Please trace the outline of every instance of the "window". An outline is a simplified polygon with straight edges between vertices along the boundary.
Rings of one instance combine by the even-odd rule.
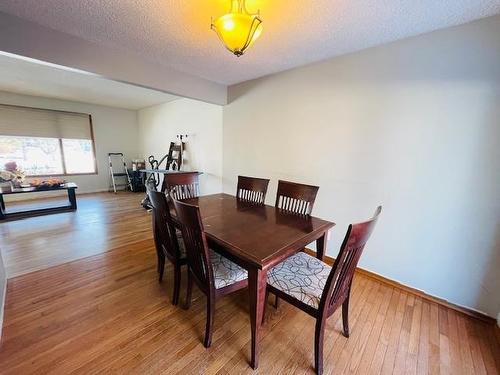
[[[95,167],[92,142],[90,140],[72,139],[62,139],[62,148],[65,164],[67,174],[84,173],[95,173]]]
[[[0,136],[0,169],[6,162],[14,161],[24,170],[27,175],[47,175],[64,174],[63,166],[60,149],[59,140],[51,138],[34,138],[22,137]]]
[[[97,172],[96,167],[90,115],[84,114],[55,111],[0,105],[0,167],[10,161],[14,161],[30,176],[60,175],[75,174],[92,174]]]

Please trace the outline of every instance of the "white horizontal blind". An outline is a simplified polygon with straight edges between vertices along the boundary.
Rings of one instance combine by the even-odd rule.
[[[61,138],[64,139],[83,139],[92,140],[92,134],[89,114],[66,112],[60,111],[13,106],[0,104],[0,135],[9,136],[36,137]]]

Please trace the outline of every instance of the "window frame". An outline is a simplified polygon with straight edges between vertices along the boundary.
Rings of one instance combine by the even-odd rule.
[[[72,114],[84,115],[88,116],[90,131],[91,142],[93,155],[93,160],[94,172],[72,173],[67,173],[66,166],[66,162],[64,157],[63,140],[62,138],[54,138],[58,139],[61,156],[63,174],[52,174],[30,175],[26,175],[27,178],[53,177],[60,176],[79,176],[94,175],[98,175],[98,167],[97,163],[95,141],[93,127],[92,115],[84,113],[71,111],[57,110],[42,108],[23,106],[6,104],[2,104],[2,105],[21,108],[25,108],[45,111],[65,113]],[[36,138],[43,138],[41,137],[33,137]],[[0,136],[2,136],[1,132]]]

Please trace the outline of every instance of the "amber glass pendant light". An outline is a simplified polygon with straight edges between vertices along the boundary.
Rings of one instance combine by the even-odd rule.
[[[262,31],[262,22],[258,11],[256,14],[252,14],[247,11],[245,5],[245,0],[231,0],[231,7],[229,13],[223,15],[212,21],[211,28],[215,31],[225,47],[235,55],[239,57],[251,46],[260,35]]]

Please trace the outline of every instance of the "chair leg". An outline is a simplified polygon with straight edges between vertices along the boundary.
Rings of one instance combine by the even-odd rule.
[[[278,309],[279,305],[279,299],[278,295],[275,295],[275,301],[274,305],[275,309]]]
[[[186,294],[185,309],[189,309],[191,305],[192,297],[192,293],[193,281],[192,277],[191,272],[188,267],[187,274],[187,285]]]
[[[315,349],[314,347],[315,353],[315,369],[317,374],[322,375],[323,371],[323,355],[324,333],[325,325],[323,319],[320,318],[316,320],[315,333]]]
[[[264,305],[264,309],[262,317],[262,324],[264,323],[267,307],[269,297],[269,293],[270,293],[268,289],[266,289],[265,301]]]
[[[181,267],[179,264],[175,264],[174,267],[174,284],[173,297],[172,304],[174,305],[178,305],[179,301],[180,290],[181,276]]]
[[[158,255],[158,264],[159,282],[161,283],[163,279],[164,272],[165,266],[165,256],[163,255]]]
[[[349,296],[351,295],[348,295],[342,305],[342,310],[343,330],[343,334],[347,339],[349,336],[349,325],[348,321],[349,301]]]
[[[213,330],[213,324],[215,309],[215,301],[207,295],[207,313],[206,330],[205,335],[204,346],[208,349],[211,345]]]

